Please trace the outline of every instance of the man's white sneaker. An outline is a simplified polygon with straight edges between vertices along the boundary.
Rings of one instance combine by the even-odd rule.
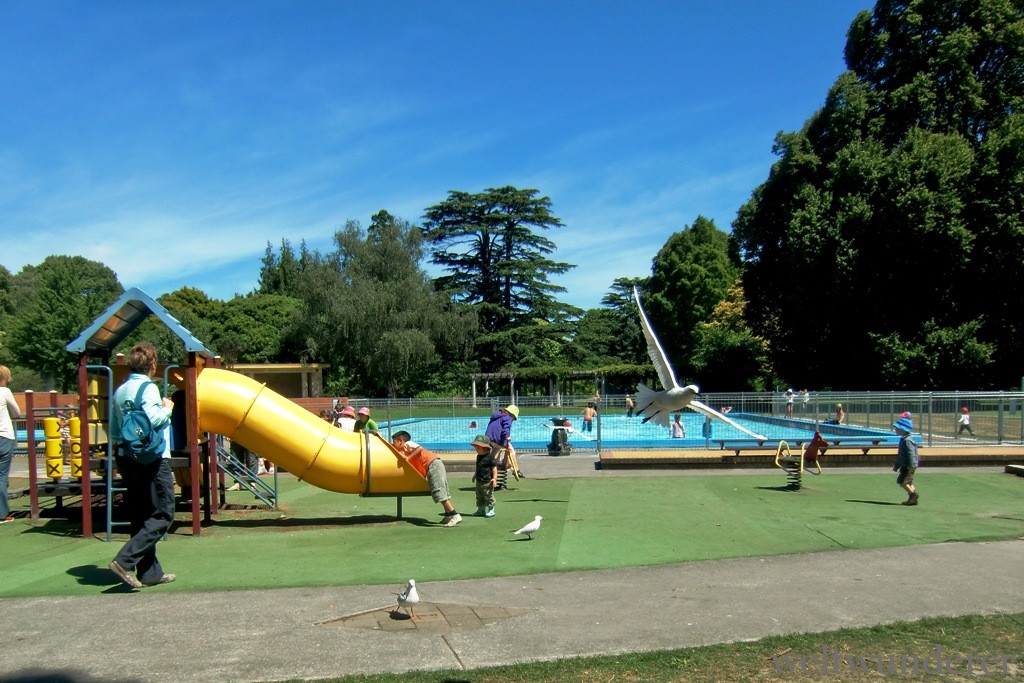
[[[444,526],[449,527],[453,527],[460,523],[462,519],[461,515],[457,513],[449,516],[447,520],[444,524]]]
[[[142,588],[143,584],[139,580],[134,569],[129,570],[123,567],[115,560],[109,563],[108,567],[113,572],[127,585],[134,589]]]

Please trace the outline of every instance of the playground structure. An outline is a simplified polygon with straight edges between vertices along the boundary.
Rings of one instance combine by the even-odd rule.
[[[798,457],[793,455],[787,441],[780,441],[776,450],[774,464],[785,471],[787,475],[787,488],[799,491],[802,487],[802,476],[807,466],[813,464],[816,470],[813,474],[819,475],[823,473],[818,459],[828,447],[828,443],[818,430],[800,453]]]
[[[71,482],[40,483],[37,471],[37,440],[31,420],[27,429],[31,518],[39,518],[39,495],[82,495],[82,536],[93,536],[93,506],[98,504],[107,507],[107,539],[111,533],[113,495],[122,489],[110,456],[109,426],[112,420],[112,394],[130,372],[120,355],[114,356],[114,349],[150,315],[156,315],[185,345],[185,364],[159,366],[165,396],[173,394],[174,405],[171,428],[172,465],[184,499],[191,501],[193,535],[201,534],[201,520],[209,521],[224,502],[224,475],[240,476],[239,465],[226,451],[217,449],[217,434],[232,439],[308,483],[330,491],[367,496],[396,496],[401,517],[401,496],[430,494],[426,480],[376,434],[345,432],[248,377],[220,368],[220,361],[156,301],[138,289],[130,289],[65,348],[78,356],[78,432],[72,436],[72,451],[81,454],[72,463]],[[47,476],[58,480],[64,467],[51,469],[48,457]],[[33,416],[32,396],[27,394],[27,412]],[[44,420],[48,437],[54,425]],[[54,450],[47,438],[47,454]]]

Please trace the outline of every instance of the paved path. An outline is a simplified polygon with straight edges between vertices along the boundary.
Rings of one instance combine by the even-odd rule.
[[[659,566],[420,584],[422,629],[384,620],[387,631],[367,627],[392,607],[394,585],[260,590],[192,594],[147,592],[68,598],[29,598],[0,600],[0,681],[29,680],[32,673],[77,681],[263,681],[329,677],[352,673],[443,668],[465,669],[526,660],[695,646],[796,632],[813,632],[923,617],[1024,611],[1024,540],[971,544],[955,543],[904,548],[834,551],[808,554],[685,563]],[[587,461],[524,462],[532,476],[586,476]]]

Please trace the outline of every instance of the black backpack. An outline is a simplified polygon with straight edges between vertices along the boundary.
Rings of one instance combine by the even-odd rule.
[[[134,401],[130,400],[125,400],[122,407],[122,414],[121,435],[123,440],[122,445],[122,454],[141,464],[151,464],[162,458],[165,448],[165,439],[163,435],[163,430],[154,430],[148,416],[143,408],[143,394],[148,385],[155,383],[145,381],[139,389]]]

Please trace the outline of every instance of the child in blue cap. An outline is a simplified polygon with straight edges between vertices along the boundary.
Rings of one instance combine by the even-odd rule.
[[[908,492],[908,499],[901,504],[913,506],[918,504],[919,496],[913,483],[913,477],[919,463],[917,444],[911,439],[910,435],[913,429],[913,423],[909,415],[900,417],[893,425],[893,429],[900,435],[897,458],[892,471],[898,471],[897,484]]]

